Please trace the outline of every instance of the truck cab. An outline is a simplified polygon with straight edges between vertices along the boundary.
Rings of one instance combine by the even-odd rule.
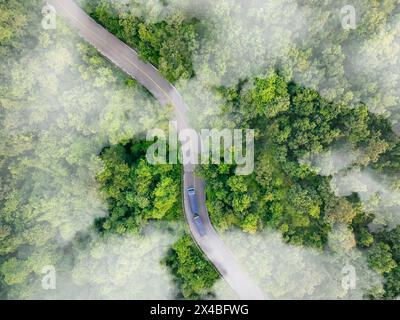
[[[204,236],[206,233],[205,227],[201,218],[199,215],[198,204],[195,189],[191,187],[187,189],[187,190],[189,201],[190,206],[193,217],[193,220],[198,232],[199,232],[200,236]]]
[[[195,189],[192,187],[187,189],[189,200],[191,210],[193,215],[198,214],[198,204],[196,196]]]

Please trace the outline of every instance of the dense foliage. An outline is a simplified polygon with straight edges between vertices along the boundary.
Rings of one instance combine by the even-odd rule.
[[[142,157],[147,144],[126,142],[146,130],[165,125],[170,110],[159,106],[147,92],[97,53],[95,49],[83,42],[67,24],[58,19],[56,30],[44,30],[41,26],[43,1],[0,1],[0,53],[2,61],[0,68],[0,171],[0,298],[29,298],[36,297],[57,298],[90,297],[89,288],[97,292],[95,297],[104,298],[112,296],[128,298],[145,296],[144,289],[140,287],[136,277],[152,274],[155,285],[165,271],[159,266],[164,254],[160,248],[169,247],[171,235],[137,235],[150,220],[176,221],[182,217],[180,191],[180,167],[164,166],[150,167]],[[41,286],[42,270],[47,265],[54,266],[61,280],[59,291],[44,291]],[[109,260],[122,262],[116,276],[112,266],[103,271]],[[125,233],[126,240],[118,240],[113,236]],[[99,198],[99,186],[105,198],[104,204]],[[94,234],[94,224],[104,237]],[[159,250],[160,259],[151,258]],[[92,268],[88,271],[87,260],[91,261]],[[148,259],[142,258],[152,252]]]
[[[197,41],[197,21],[194,19],[187,19],[182,13],[176,13],[169,17],[165,20],[157,22],[149,22],[143,17],[133,15],[124,7],[124,3],[118,4],[114,4],[106,0],[91,0],[85,2],[86,11],[101,24],[130,46],[138,51],[142,58],[156,66],[159,70],[170,82],[174,82],[180,79],[188,79],[194,75],[192,63],[192,56],[198,46]],[[138,6],[136,9],[141,10]]]
[[[375,234],[374,233],[375,241],[368,253],[369,266],[381,274],[385,277],[384,291],[371,296],[374,298],[385,298],[394,299],[400,295],[400,225],[389,231],[382,231]]]
[[[148,220],[178,220],[182,215],[180,192],[181,167],[172,165],[150,165],[146,160],[146,151],[151,142],[131,141],[123,145],[118,145],[107,148],[103,151],[101,157],[105,165],[98,177],[101,187],[109,206],[109,217],[100,218],[95,222],[101,232],[115,232],[119,234],[130,233],[138,233]]]
[[[254,233],[267,229],[277,229],[291,246],[281,246],[269,251],[261,272],[279,274],[281,280],[271,285],[281,297],[344,297],[345,293],[329,292],[331,281],[324,285],[323,272],[341,277],[340,268],[313,266],[298,283],[289,266],[304,264],[299,256],[287,262],[275,253],[306,246],[330,253],[337,250],[341,256],[335,263],[350,261],[350,250],[358,248],[372,270],[384,278],[383,286],[368,293],[371,299],[398,298],[400,294],[399,211],[400,141],[391,129],[400,133],[398,67],[400,63],[399,0],[352,0],[357,13],[357,28],[350,31],[341,27],[340,8],[348,4],[346,0],[305,1],[281,0],[201,0],[131,1],[81,0],[83,7],[101,24],[139,52],[142,57],[156,66],[170,82],[177,82],[198,127],[256,128],[256,169],[251,176],[234,176],[234,166],[205,166],[201,173],[207,180],[207,204],[213,223],[222,230],[238,227],[254,236],[254,242],[236,240],[245,250],[263,250],[268,239]],[[151,221],[169,221],[181,218],[180,167],[165,166],[151,167],[142,158],[146,144],[138,139],[140,133],[164,123],[170,112],[156,104],[146,91],[103,58],[59,19],[56,30],[41,29],[42,0],[0,1],[0,251],[0,298],[36,298],[43,266],[53,265],[65,276],[66,292],[84,292],[92,288],[103,297],[153,297],[152,293],[144,294],[146,287],[158,292],[157,268],[167,264],[184,298],[212,297],[210,290],[218,275],[186,235],[178,240],[168,252],[163,264],[154,252],[160,247],[170,247],[169,236],[152,238],[145,230]],[[315,169],[323,162],[319,154],[328,154],[339,167],[336,171]],[[348,191],[340,193],[337,180],[347,174]],[[342,156],[335,156],[333,151],[342,149],[351,161],[341,166]],[[105,201],[100,201],[96,177]],[[261,268],[250,260],[248,268]],[[278,267],[266,265],[275,259]],[[380,179],[369,179],[371,171]],[[94,224],[101,233],[92,234]],[[136,292],[128,292],[133,282]],[[357,174],[369,174],[359,180]]]
[[[300,244],[306,243],[321,248],[329,230],[324,217],[329,210],[335,210],[340,204],[345,211],[347,202],[339,203],[330,190],[329,179],[319,175],[299,160],[308,155],[321,152],[336,143],[350,142],[354,147],[360,147],[365,151],[355,163],[365,166],[378,160],[380,155],[396,142],[393,134],[383,119],[368,112],[367,108],[362,105],[356,108],[350,108],[332,103],[322,98],[314,91],[286,82],[277,73],[265,78],[255,79],[253,88],[247,91],[242,89],[242,84],[233,88],[220,88],[220,92],[227,101],[222,107],[223,111],[235,116],[233,122],[243,127],[255,128],[257,132],[255,172],[250,176],[234,176],[234,168],[209,166],[205,176],[209,182],[209,206],[216,223],[224,230],[231,225],[241,225],[246,231],[256,231],[258,225],[265,223],[281,230],[290,241]],[[252,214],[247,215],[249,208]],[[344,216],[353,214],[346,212]]]
[[[100,232],[104,234],[111,233],[123,234],[128,233],[139,233],[149,220],[181,221],[183,216],[181,204],[181,165],[150,165],[146,159],[146,150],[152,142],[146,142],[142,140],[132,140],[123,145],[121,144],[109,147],[103,150],[101,157],[105,165],[103,171],[97,176],[109,207],[109,216],[97,219],[96,224]],[[164,262],[170,268],[182,296],[190,299],[203,298],[210,294],[213,286],[219,275],[212,264],[207,261],[201,252],[194,244],[189,235],[183,235],[172,247],[168,252]]]
[[[96,195],[96,188],[92,181],[98,165],[95,155],[107,141],[118,140],[126,135],[130,136],[137,128],[122,125],[139,106],[144,113],[137,118],[139,123],[145,119],[145,113],[152,109],[153,103],[145,92],[137,87],[128,88],[125,84],[128,78],[99,56],[95,50],[77,39],[77,35],[59,22],[56,32],[46,32],[41,27],[41,15],[42,1],[1,1],[1,45],[2,63],[0,69],[1,86],[0,113],[1,128],[0,159],[1,180],[0,195],[0,291],[3,297],[31,297],[41,286],[35,282],[45,265],[63,265],[68,259],[61,248],[79,231],[83,231],[90,226],[101,211]]]
[[[235,176],[235,167],[226,165],[213,165],[203,166],[201,173],[207,181],[207,204],[213,223],[223,231],[236,225],[247,232],[254,233],[266,227],[271,227],[280,231],[286,241],[293,244],[310,246],[322,249],[326,246],[328,238],[333,226],[343,224],[355,231],[359,245],[363,247],[372,247],[369,254],[369,260],[373,269],[386,275],[397,266],[390,250],[396,250],[385,243],[374,244],[374,238],[366,226],[372,221],[371,216],[363,211],[358,198],[353,196],[345,197],[337,197],[331,189],[331,176],[321,176],[309,165],[301,161],[304,157],[326,151],[328,147],[346,143],[352,147],[363,151],[353,162],[354,167],[380,166],[380,155],[386,155],[384,162],[395,166],[400,160],[397,154],[389,155],[399,142],[387,121],[382,117],[370,113],[364,104],[352,109],[342,104],[331,103],[312,90],[287,82],[275,72],[268,77],[255,79],[250,89],[244,90],[244,82],[232,88],[220,88],[219,92],[226,101],[220,108],[234,119],[228,120],[237,125],[256,129],[256,152],[254,173],[248,176]],[[400,278],[394,278],[399,274],[394,271],[390,275],[391,282],[400,283]],[[344,238],[341,242],[349,242],[351,247],[351,238]],[[393,297],[393,292],[385,295]]]
[[[180,288],[183,298],[188,299],[195,299],[212,297],[212,292],[211,290],[216,280],[220,277],[213,265],[208,261],[204,259],[203,255],[197,246],[193,242],[189,235],[185,235],[174,244],[170,250],[165,262],[167,266],[171,269]]]

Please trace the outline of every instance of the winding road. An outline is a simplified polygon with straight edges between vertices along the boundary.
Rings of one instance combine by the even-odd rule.
[[[141,60],[135,51],[97,23],[72,0],[49,0],[48,3],[54,7],[58,15],[66,19],[78,30],[81,37],[97,49],[104,56],[150,91],[155,98],[164,106],[173,105],[175,119],[178,131],[189,127],[186,115],[188,108],[183,99],[174,86],[167,82],[154,66]],[[232,253],[217,234],[211,223],[206,207],[204,182],[194,175],[195,165],[184,165],[183,188],[185,216],[190,228],[192,237],[207,257],[214,265],[225,280],[241,299],[253,300],[265,298],[264,294],[255,284],[249,276],[241,267],[235,259]],[[191,186],[195,187],[199,205],[199,213],[206,229],[206,235],[200,236],[194,224],[186,190]]]

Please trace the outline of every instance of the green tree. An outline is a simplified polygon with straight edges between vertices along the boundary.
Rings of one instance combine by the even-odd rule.
[[[391,250],[389,245],[383,243],[379,243],[374,245],[369,252],[368,259],[369,263],[374,270],[381,273],[387,273],[397,266],[397,265],[391,253]]]
[[[213,285],[219,277],[218,273],[210,262],[204,259],[202,254],[187,234],[175,242],[165,260],[166,265],[171,269],[175,279],[181,290],[183,297],[188,299],[205,298],[213,294],[211,290]]]

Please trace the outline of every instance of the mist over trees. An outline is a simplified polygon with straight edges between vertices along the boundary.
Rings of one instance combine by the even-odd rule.
[[[288,83],[279,75],[273,73],[270,77],[254,79],[254,86],[247,90],[243,89],[243,83],[233,88],[220,88],[219,93],[228,100],[221,108],[230,115],[234,114],[234,121],[245,127],[256,128],[256,146],[255,171],[251,176],[243,177],[234,175],[233,167],[212,165],[205,167],[204,175],[208,183],[208,197],[210,212],[217,226],[225,229],[232,225],[241,226],[249,232],[254,232],[264,224],[269,225],[281,230],[287,239],[299,244],[307,244],[322,248],[330,229],[322,217],[327,213],[332,212],[329,216],[330,222],[351,222],[354,215],[350,205],[336,197],[331,190],[328,177],[318,175],[304,163],[299,160],[310,154],[317,154],[336,144],[347,142],[355,149],[363,149],[363,154],[354,161],[353,165],[367,166],[378,161],[380,155],[397,143],[397,139],[384,119],[369,112],[363,104],[356,108],[349,108],[342,104],[331,103],[312,90]],[[335,210],[347,210],[339,215]]]
[[[142,236],[144,228],[151,222],[153,227],[165,228],[165,223],[185,223],[182,205],[182,166],[169,164],[161,165],[150,165],[146,159],[146,151],[153,142],[137,139],[124,143],[105,148],[101,154],[101,159],[105,163],[104,168],[97,176],[101,190],[108,204],[108,215],[97,219],[95,223],[98,232],[103,236],[132,234]],[[190,237],[188,228],[174,228],[172,233],[180,235],[179,239],[171,246],[159,263],[168,267],[173,277],[173,281],[177,285],[176,298],[195,299],[213,297],[213,286],[220,277],[214,266],[206,260],[203,254]],[[160,224],[153,224],[156,220]]]
[[[233,119],[224,119],[225,124],[231,122],[247,127],[256,129],[255,160],[255,172],[248,176],[236,176],[233,165],[208,165],[202,166],[201,174],[207,182],[207,205],[213,224],[221,230],[228,230],[238,226],[244,231],[252,234],[265,229],[276,229],[283,235],[283,239],[291,244],[317,248],[322,251],[329,249],[328,240],[335,228],[340,227],[346,232],[336,240],[337,246],[350,249],[356,246],[363,249],[370,248],[367,252],[368,261],[372,269],[390,279],[392,283],[379,297],[394,298],[398,293],[395,285],[400,279],[395,280],[398,273],[391,272],[397,265],[398,261],[394,258],[397,248],[373,239],[378,235],[367,227],[374,220],[374,216],[363,203],[356,193],[351,192],[342,196],[335,194],[331,183],[332,175],[320,175],[309,165],[299,160],[307,156],[327,151],[330,147],[344,143],[360,153],[351,160],[351,167],[358,168],[379,167],[380,157],[388,152],[399,143],[399,139],[393,132],[387,120],[380,116],[370,113],[364,105],[350,108],[343,104],[332,103],[323,98],[315,91],[287,82],[278,74],[274,73],[268,77],[255,79],[251,88],[246,90],[243,82],[232,88],[219,88],[219,92],[227,101],[220,108],[229,115],[234,115]],[[400,160],[395,154],[389,160],[387,154],[384,162],[395,163]],[[388,226],[392,222],[390,218],[382,222],[382,227]],[[399,194],[395,194],[393,199],[398,199]],[[392,199],[392,206],[398,203]],[[398,172],[392,174],[398,178]],[[384,234],[391,231],[380,231]]]
[[[2,298],[26,298],[33,297],[43,290],[40,282],[44,266],[53,265],[60,274],[72,266],[71,243],[79,233],[85,233],[93,227],[95,219],[107,215],[107,207],[99,195],[96,176],[102,169],[101,160],[98,156],[104,146],[130,138],[168,119],[168,110],[161,108],[147,92],[98,54],[96,50],[85,43],[61,20],[57,20],[57,29],[46,31],[41,26],[43,1],[9,1],[1,3],[1,49],[2,63],[0,67],[1,78],[0,93],[0,171],[0,290]]]
[[[133,48],[135,48],[143,59],[151,63],[158,68],[168,81],[174,82],[181,78],[188,79],[194,75],[192,60],[192,55],[198,47],[197,36],[197,20],[192,18],[187,17],[182,13],[178,12],[174,12],[164,20],[158,21],[148,21],[145,15],[138,16],[131,14],[131,10],[140,11],[141,7],[135,3],[113,3],[107,0],[100,1],[96,0],[81,1],[86,11],[102,25],[111,32]],[[154,8],[152,5],[148,6],[150,12],[162,7],[161,3],[153,3]]]
[[[287,256],[274,254],[279,251],[298,254],[288,265],[301,266],[306,278],[298,280],[288,268],[273,280],[276,297],[310,298],[345,297],[349,298],[394,299],[400,296],[399,182],[400,152],[399,132],[400,0],[353,0],[356,11],[356,29],[345,30],[341,24],[341,9],[348,1],[274,0],[128,1],[80,0],[82,7],[104,27],[138,51],[142,58],[156,66],[167,79],[175,84],[189,107],[193,125],[198,128],[256,128],[255,172],[248,176],[234,176],[234,166],[220,165],[203,166],[198,173],[207,179],[207,205],[213,224],[235,244],[250,236],[246,250],[265,249],[268,265],[256,276],[268,282],[274,269]],[[70,296],[82,290],[81,298],[152,298],[141,280],[146,279],[151,290],[161,283],[164,288],[156,298],[213,298],[218,274],[193,244],[182,225],[180,166],[150,166],[142,159],[146,145],[141,137],[148,129],[165,126],[170,110],[161,107],[145,90],[102,57],[59,18],[56,30],[44,30],[41,26],[43,0],[8,0],[0,3],[0,197],[0,298],[29,298],[43,296],[40,281],[44,265],[55,265],[62,276],[61,283]],[[341,265],[354,263],[374,279],[381,277],[383,283],[367,280],[374,286],[347,293],[339,287]],[[273,230],[283,238],[269,248],[262,234]],[[312,255],[300,255],[302,248],[326,255],[316,263]],[[326,272],[334,274],[330,287],[324,283]],[[332,252],[338,253],[340,258],[328,259]],[[293,286],[281,286],[291,279]],[[230,236],[229,230],[242,230]]]

